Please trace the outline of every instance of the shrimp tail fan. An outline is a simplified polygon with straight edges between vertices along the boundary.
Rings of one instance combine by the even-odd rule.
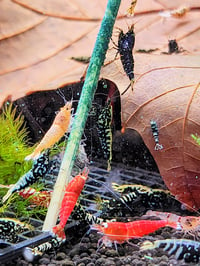
[[[59,224],[54,227],[53,228],[53,233],[58,236],[58,237],[64,239],[62,240],[66,239],[66,235],[65,234],[64,229],[61,225],[60,227],[60,224]]]

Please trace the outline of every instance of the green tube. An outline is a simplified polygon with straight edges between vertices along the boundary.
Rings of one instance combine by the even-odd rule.
[[[112,35],[113,28],[120,4],[122,0],[108,0],[107,8],[106,9],[101,25],[96,41],[90,61],[81,95],[76,114],[73,123],[71,132],[69,137],[68,142],[57,180],[52,198],[43,227],[43,230],[51,230],[56,223],[58,215],[60,204],[58,208],[58,201],[61,202],[63,195],[58,195],[55,188],[60,187],[64,188],[65,184],[68,183],[79,145],[84,129],[88,114],[92,104],[93,99],[96,89],[99,78],[101,68],[104,62],[110,39]]]

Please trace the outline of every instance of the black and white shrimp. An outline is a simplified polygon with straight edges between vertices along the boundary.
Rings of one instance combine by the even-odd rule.
[[[13,243],[17,242],[18,238],[18,234],[24,232],[24,231],[32,229],[32,226],[30,225],[13,218],[10,218],[6,217],[4,218],[0,218],[0,239],[2,239]]]
[[[112,101],[108,100],[105,105],[101,110],[96,124],[98,135],[101,145],[103,152],[104,159],[106,159],[108,163],[107,169],[109,172],[111,168],[110,164],[112,159],[112,132],[111,128],[112,118],[112,107],[111,102]]]
[[[158,127],[156,121],[152,120],[151,119],[150,123],[153,136],[156,144],[154,149],[156,150],[160,150],[163,149],[162,143],[161,145],[159,142],[159,132]]]
[[[8,191],[6,195],[4,196],[2,201],[5,202],[12,194],[21,190],[25,188],[38,181],[39,179],[44,177],[44,175],[46,175],[50,167],[49,160],[49,150],[48,150],[43,153],[40,156],[34,163],[31,169],[19,179],[17,183],[12,186],[11,187]]]
[[[169,255],[175,254],[175,258],[178,260],[184,259],[186,263],[187,262],[192,262],[197,263],[199,262],[200,252],[200,242],[186,239],[166,239],[164,240],[157,240],[153,242],[147,241],[144,242],[141,247],[141,250],[153,249],[158,248],[163,248],[165,252],[166,251],[167,251]]]
[[[27,261],[31,262],[38,256],[42,256],[46,251],[59,248],[59,247],[66,241],[62,239],[55,235],[50,241],[43,243],[33,248],[26,247],[23,252],[23,255]]]

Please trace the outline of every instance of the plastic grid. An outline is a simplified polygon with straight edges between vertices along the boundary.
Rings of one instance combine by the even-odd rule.
[[[124,166],[119,164],[112,166],[112,170],[109,172],[104,168],[105,164],[101,162],[90,166],[90,170],[89,177],[85,185],[82,198],[83,203],[88,211],[95,213],[94,202],[96,196],[100,195],[102,199],[109,199],[113,198],[113,193],[117,193],[112,191],[112,182],[116,182],[119,184],[140,184],[152,187],[166,188],[159,174],[154,172],[149,172],[145,170],[137,168],[124,169]],[[30,231],[29,230],[19,234],[18,237],[18,242],[13,244],[6,241],[0,240],[0,263],[6,262],[22,255],[23,249],[26,247],[34,247],[47,241],[52,238],[51,232],[42,232],[43,221],[31,218],[29,222],[34,228],[34,230]],[[14,217],[14,213],[7,213],[6,215],[11,218]],[[73,223],[71,224],[67,226],[71,227]],[[152,183],[151,179],[155,181]],[[51,186],[52,183],[48,185]]]

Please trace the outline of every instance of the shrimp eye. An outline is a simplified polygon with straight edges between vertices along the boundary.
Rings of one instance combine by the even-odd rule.
[[[104,223],[101,225],[105,228],[108,228],[108,223]]]

